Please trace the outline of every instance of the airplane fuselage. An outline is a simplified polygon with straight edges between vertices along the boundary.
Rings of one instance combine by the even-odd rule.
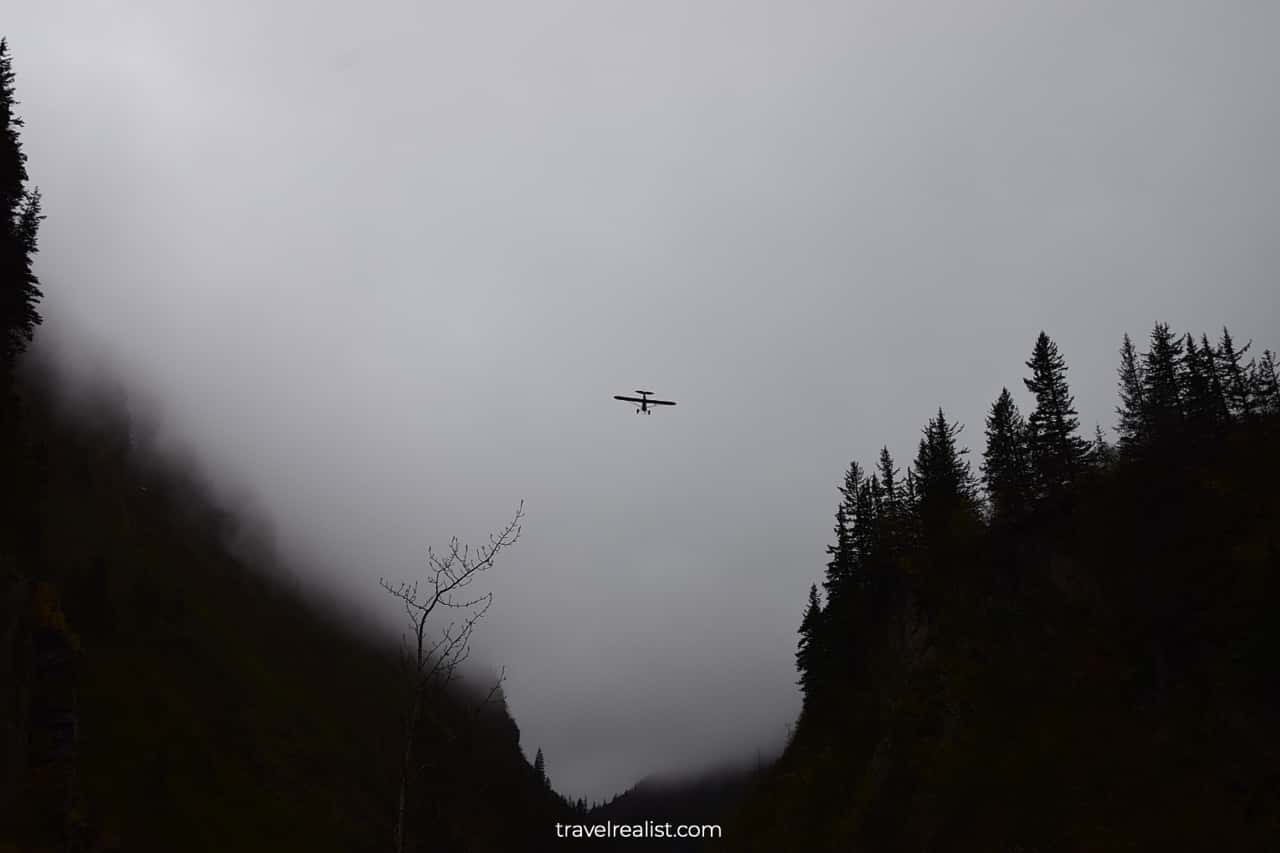
[[[654,392],[642,391],[636,391],[635,393],[641,396],[635,397],[620,395],[615,395],[615,399],[639,405],[635,413],[652,414],[651,407],[656,405],[675,406],[675,402],[663,400],[650,400],[648,396]]]

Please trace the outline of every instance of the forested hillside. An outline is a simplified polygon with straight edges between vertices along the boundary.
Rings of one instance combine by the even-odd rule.
[[[1272,352],[1255,359],[1224,330],[1219,340],[1176,335],[1159,323],[1144,354],[1125,336],[1120,361],[1119,447],[1080,437],[1063,358],[1043,332],[1036,341],[1024,383],[1035,404],[1025,420],[1007,389],[991,406],[979,479],[961,446],[960,429],[940,411],[925,427],[916,458],[903,474],[885,449],[870,473],[854,462],[845,474],[823,589],[811,588],[796,655],[805,704],[792,742],[725,831],[727,850],[972,850],[1273,849],[1280,832],[1280,753],[1272,734],[1280,721],[1280,695],[1273,665],[1280,656],[1280,449],[1280,398]]]
[[[213,502],[199,481],[130,445],[128,423],[103,411],[92,417],[79,407],[60,416],[54,401],[37,396],[44,384],[35,380],[23,390],[22,445],[28,465],[22,476],[4,482],[3,567],[7,750],[3,813],[8,839],[51,840],[63,827],[96,840],[118,839],[126,850],[390,850],[392,843],[405,688],[390,634],[351,624],[327,608],[310,603],[235,515]],[[519,750],[517,729],[500,701],[474,712],[485,692],[476,674],[476,687],[440,700],[419,728],[421,771],[411,788],[410,838],[446,839],[451,850],[512,850],[543,834],[567,807],[537,778]]]
[[[1125,336],[1119,344],[1119,400],[1110,444],[1101,427],[1081,431],[1065,358],[1041,331],[1023,370],[990,406],[983,437],[968,433],[941,409],[925,426],[911,463],[898,464],[887,447],[868,465],[840,471],[833,541],[822,581],[810,587],[796,654],[803,707],[783,755],[772,766],[704,773],[674,783],[650,780],[601,805],[566,802],[551,786],[540,748],[533,765],[522,752],[497,676],[464,668],[473,628],[491,600],[482,585],[467,587],[517,540],[521,514],[485,546],[451,542],[442,553],[427,551],[435,537],[434,519],[417,517],[424,494],[451,500],[450,483],[393,482],[388,491],[351,489],[349,502],[372,516],[394,506],[400,514],[384,528],[422,526],[426,556],[419,576],[382,581],[415,628],[401,646],[394,626],[360,623],[319,586],[319,572],[276,551],[266,519],[177,451],[109,369],[69,372],[92,378],[73,390],[61,372],[73,356],[40,345],[43,281],[35,274],[45,203],[32,185],[20,132],[16,76],[0,39],[0,851],[391,851],[599,850],[922,851],[1276,850],[1280,839],[1280,383],[1274,353],[1215,332],[1178,334],[1159,322],[1141,346]],[[862,219],[864,244],[841,235],[857,221],[836,180],[848,164],[806,176],[796,165],[829,149],[841,156],[835,111],[849,107],[793,88],[772,98],[774,83],[840,90],[837,60],[857,52],[830,44],[830,64],[810,35],[794,41],[820,62],[811,81],[770,70],[759,81],[744,73],[758,61],[748,40],[727,61],[668,23],[641,34],[635,58],[658,56],[666,75],[649,111],[641,97],[612,98],[621,106],[617,133],[597,93],[627,82],[641,64],[606,40],[590,41],[609,63],[578,66],[574,53],[553,47],[552,33],[573,27],[536,27],[537,49],[480,51],[429,20],[495,77],[491,93],[482,74],[438,73],[457,57],[422,72],[469,90],[415,90],[423,74],[397,71],[368,90],[412,82],[394,97],[361,99],[351,76],[396,52],[389,46],[357,46],[325,60],[230,16],[227,32],[261,35],[261,52],[241,44],[196,57],[186,76],[139,59],[137,80],[175,79],[183,104],[199,104],[210,126],[249,127],[256,135],[212,139],[225,171],[199,166],[204,180],[95,234],[98,197],[76,227],[109,244],[154,213],[192,203],[175,230],[132,235],[142,247],[205,229],[197,248],[165,245],[177,266],[199,270],[208,280],[189,284],[194,295],[259,262],[287,283],[278,325],[264,324],[249,356],[227,368],[224,355],[242,343],[233,324],[209,321],[219,337],[205,356],[238,387],[241,374],[297,345],[305,367],[279,386],[330,388],[338,408],[363,427],[408,409],[403,385],[387,383],[378,394],[362,393],[403,367],[434,359],[458,414],[450,440],[406,430],[405,448],[435,441],[460,472],[495,445],[511,452],[486,464],[509,465],[523,453],[545,455],[531,480],[554,479],[570,468],[597,469],[543,494],[577,493],[558,516],[564,551],[547,547],[544,566],[575,561],[602,578],[607,573],[641,579],[633,586],[594,586],[589,595],[569,594],[584,575],[553,576],[545,598],[530,597],[524,612],[541,611],[528,659],[548,661],[542,693],[560,695],[562,715],[531,715],[528,720],[564,720],[574,731],[575,765],[609,777],[641,752],[690,761],[717,745],[749,741],[702,736],[714,727],[756,726],[741,702],[763,700],[772,682],[785,699],[795,694],[770,675],[762,648],[779,648],[768,629],[778,596],[750,603],[751,560],[771,559],[790,548],[776,525],[800,485],[784,481],[821,440],[783,437],[777,431],[801,406],[761,419],[735,444],[731,437],[779,389],[808,384],[828,396],[858,360],[841,324],[837,335],[816,327],[828,319],[842,324],[854,310],[887,329],[890,302],[826,301],[851,274],[851,258],[900,229],[882,252],[896,271],[884,288],[937,279],[929,266],[900,266],[902,256],[932,256],[905,225],[921,210],[937,210],[935,189],[948,157],[904,161],[877,173],[924,173],[923,194],[877,233]],[[700,374],[701,388],[744,408],[680,405],[693,414],[675,453],[651,454],[678,432],[622,454],[576,455],[598,445],[606,420],[576,432],[588,404],[558,407],[568,397],[522,380],[550,374],[580,400],[617,365],[642,366],[634,343],[657,330],[678,343],[668,353],[667,375]],[[683,667],[676,682],[650,676],[673,657],[633,657],[644,669],[621,666],[654,635],[666,631],[662,655],[703,648],[691,629],[725,618],[716,630],[736,666],[719,673]],[[556,840],[556,824],[724,824],[721,841]],[[478,266],[442,289],[485,291],[481,300],[414,300],[426,261],[424,234],[447,221],[467,226],[431,237],[448,248],[431,274],[447,278],[453,251],[470,267],[472,256],[501,257],[509,266]],[[714,133],[689,132],[689,116],[751,120],[724,125],[725,139],[763,141],[747,171],[706,169],[696,143],[722,147]],[[624,488],[610,457],[651,460],[662,488],[596,517],[593,504]],[[259,52],[270,63],[270,85],[243,66],[242,79],[275,92],[259,112],[241,109],[221,56]],[[257,155],[282,173],[269,181],[293,206],[264,206],[248,218],[237,169]],[[512,129],[538,124],[538,85],[575,111],[589,105],[589,124],[577,112],[552,113],[569,137],[524,137],[489,121],[517,105]],[[461,163],[396,141],[423,135],[474,150],[479,158],[458,180],[410,174],[416,161],[433,159],[443,175]],[[1072,274],[1035,254],[1040,243],[1000,229],[974,231],[1001,235],[972,260],[988,269],[1012,244],[1032,247],[1017,261]],[[328,471],[334,489],[349,488],[333,470],[381,482],[395,467],[412,468],[409,452],[388,449],[384,469],[362,458]],[[296,216],[296,242],[244,252],[236,234]],[[759,204],[736,205],[751,216],[724,216],[725,189],[796,192],[761,216]],[[659,300],[631,302],[628,291],[596,289],[599,261],[638,292],[658,273],[668,281]],[[633,193],[663,206],[621,216],[600,206],[627,195],[600,176],[637,174]],[[778,270],[808,270],[823,283],[821,299],[777,287]],[[346,163],[339,145],[294,170],[299,150],[350,135],[363,152]],[[762,490],[716,481],[759,466],[781,476],[763,478],[777,503],[758,503]],[[721,335],[721,305],[748,294],[758,315]],[[318,443],[305,463],[336,458],[367,437],[339,431],[326,447]],[[727,76],[709,90],[685,85],[705,52]],[[622,342],[600,374],[572,373],[606,338]],[[815,148],[788,148],[773,130],[820,127]],[[349,187],[396,185],[399,194],[369,194],[359,205],[332,205]],[[205,125],[184,125],[170,178],[190,170],[189,140]],[[354,549],[383,540],[352,535],[344,517],[317,517]],[[970,327],[945,314],[947,302],[914,316],[916,326]],[[699,293],[697,311],[685,311],[686,283],[719,278],[725,290]],[[787,53],[781,17],[757,25],[772,52]],[[709,591],[706,606],[668,607],[695,579]],[[148,319],[171,332],[164,357],[187,356],[188,343],[166,317]],[[701,514],[736,487],[736,501],[714,506],[727,533],[707,535]],[[137,44],[158,45],[157,56],[184,54],[160,26]],[[278,418],[311,416],[311,410],[247,397]],[[327,302],[339,321],[290,338]],[[650,50],[649,35],[676,31],[681,53]],[[479,425],[499,421],[515,430],[548,416],[529,440]],[[594,221],[613,223],[628,239],[595,243]],[[814,107],[807,119],[768,111],[767,101]],[[451,364],[506,347],[510,360],[482,360],[475,371]],[[384,259],[381,244],[357,245],[378,229],[401,247]],[[675,124],[654,137],[634,124],[670,114]],[[331,238],[344,251],[301,259],[302,249]],[[1103,221],[1102,208],[1073,208],[1066,223]],[[637,751],[609,755],[616,730],[640,743]],[[518,60],[520,98],[505,97],[512,71],[496,59]],[[365,152],[409,151],[379,172]],[[669,140],[681,155],[662,168],[679,168],[680,181],[657,169]],[[333,91],[365,118],[354,124],[334,110]],[[597,551],[564,544],[593,525]],[[590,101],[568,97],[574,77],[590,81]],[[510,406],[470,411],[476,395],[500,398]],[[404,54],[428,55],[412,28],[398,35],[410,43]],[[565,290],[523,290],[538,279],[565,279]],[[580,197],[580,220],[548,202]],[[923,223],[919,240],[929,242],[950,216]],[[611,617],[629,608],[635,634],[617,630]],[[117,288],[134,288],[128,263],[113,272]],[[205,209],[204,191],[223,181],[227,194]],[[394,345],[351,356],[386,331]],[[1116,51],[1124,68],[1142,70],[1125,43]],[[206,84],[219,91],[212,105],[189,94]],[[308,50],[326,41],[285,26]],[[917,125],[885,139],[930,139]],[[442,336],[440,349],[418,349],[412,338]],[[664,754],[654,749],[661,734],[681,729]],[[1275,302],[1240,300],[1231,316]],[[1044,198],[1037,166],[1026,198]],[[580,327],[600,323],[602,338],[578,338]],[[951,355],[921,347],[917,365]],[[1163,173],[1119,183],[1161,186]],[[374,30],[386,30],[385,10],[368,14]],[[1002,202],[1001,217],[1022,209],[1016,196]],[[645,601],[622,594],[648,587],[659,596]],[[875,41],[900,56],[889,29]],[[536,57],[555,58],[540,84]],[[554,229],[524,227],[551,212]],[[233,265],[199,265],[213,256],[235,256]],[[767,386],[747,385],[746,375],[769,373]],[[57,45],[50,68],[76,53]],[[954,187],[991,183],[979,171]],[[720,455],[723,468],[701,468],[703,456]],[[858,431],[834,416],[812,422]],[[378,569],[386,555],[369,548],[368,563]],[[848,243],[824,261],[822,244]],[[885,336],[874,351],[886,352],[901,339]],[[638,671],[644,677],[610,680],[601,675]],[[1218,103],[1205,113],[1214,123],[1226,118]],[[375,223],[373,230],[347,231],[348,222]],[[174,101],[154,96],[156,112],[171,109]],[[912,201],[897,182],[882,191]],[[616,141],[644,143],[637,149],[608,149]],[[730,382],[721,365],[735,364],[742,372]],[[805,208],[822,208],[830,218],[806,218]],[[823,567],[789,567],[799,579]],[[1055,219],[1039,237],[1060,238]],[[421,207],[423,186],[440,204]],[[699,186],[694,172],[712,173],[713,183]],[[741,551],[714,552],[732,537]],[[88,254],[83,271],[110,254]],[[338,257],[359,259],[357,276]],[[166,146],[139,149],[142,162]],[[1063,122],[1049,115],[1046,138]]]
[[[151,424],[135,415],[114,385],[95,381],[73,400],[48,366],[24,355],[40,324],[40,285],[32,266],[41,214],[38,192],[28,186],[8,54],[0,41],[0,450],[0,851],[383,851],[395,849],[397,805],[404,750],[403,718],[410,690],[392,632],[354,624],[303,591],[306,567],[284,566],[274,555],[260,519],[219,501],[192,467],[158,447]],[[499,851],[532,849],[569,807],[538,778],[519,750],[517,730],[498,693],[488,704],[484,672],[429,695],[418,725],[408,790],[404,850]]]

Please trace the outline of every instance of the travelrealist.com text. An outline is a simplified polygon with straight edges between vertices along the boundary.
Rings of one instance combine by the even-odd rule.
[[[664,823],[647,820],[642,823],[615,823],[611,821],[594,824],[570,824],[556,823],[556,838],[636,838],[640,839],[663,838],[721,838],[721,829],[720,825],[692,825]]]

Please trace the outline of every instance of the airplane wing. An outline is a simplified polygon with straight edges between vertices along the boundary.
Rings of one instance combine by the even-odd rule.
[[[637,403],[648,402],[655,402],[653,401],[646,401],[641,398],[619,395],[614,395],[614,399],[622,401]]]
[[[647,401],[650,405],[662,405],[673,406],[677,404],[673,401],[657,400],[651,399]]]

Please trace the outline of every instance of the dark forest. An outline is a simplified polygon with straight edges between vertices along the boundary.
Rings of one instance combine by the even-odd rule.
[[[555,790],[555,754],[526,759],[498,674],[467,664],[471,636],[492,597],[466,587],[518,543],[521,514],[478,548],[455,542],[424,564],[421,581],[386,581],[417,629],[416,646],[347,612],[274,551],[267,521],[218,493],[196,462],[156,442],[146,416],[107,371],[95,386],[70,395],[56,365],[38,354],[43,284],[36,273],[41,221],[53,215],[28,177],[13,60],[0,41],[0,800],[0,851],[501,851],[585,848],[773,851],[1274,849],[1280,837],[1280,683],[1273,672],[1280,655],[1280,389],[1274,352],[1204,318],[1210,332],[1155,325],[1144,339],[1117,341],[1115,443],[1079,424],[1065,356],[1047,332],[1028,329],[1029,357],[1007,380],[1035,400],[1024,415],[1007,387],[992,403],[980,436],[939,410],[922,428],[914,460],[896,461],[890,452],[831,474],[839,487],[824,579],[810,588],[794,658],[804,705],[783,753],[676,779],[646,779],[604,803],[571,798]],[[556,841],[556,825],[608,823],[722,824],[723,837],[709,841]],[[819,566],[792,566],[798,600]],[[437,605],[458,619],[437,629]]]

